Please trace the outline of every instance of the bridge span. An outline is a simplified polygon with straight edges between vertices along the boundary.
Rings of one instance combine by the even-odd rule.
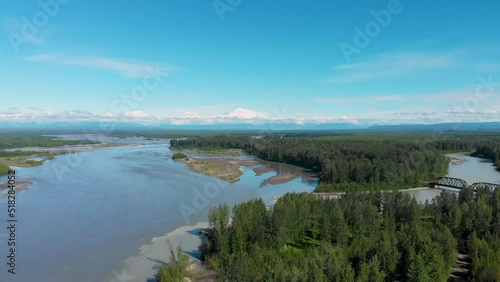
[[[468,187],[470,187],[474,190],[482,188],[486,188],[492,190],[500,189],[500,184],[489,183],[485,182],[477,182],[470,185],[464,180],[463,179],[448,177],[437,177],[435,180],[429,183],[429,187],[433,188],[446,187],[458,189],[462,189]]]

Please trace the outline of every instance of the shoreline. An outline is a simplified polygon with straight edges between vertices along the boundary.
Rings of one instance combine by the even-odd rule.
[[[16,179],[15,186],[14,190],[16,194],[28,189],[32,182],[30,179],[24,178],[19,178],[21,179]],[[9,190],[8,185],[9,187],[8,181],[7,181],[3,183],[0,183],[0,192],[1,192],[0,196],[0,200],[2,200],[8,198],[9,194],[7,193],[3,193],[4,190]]]
[[[323,192],[325,193],[319,192],[313,192],[313,195],[324,198],[332,199],[336,199],[348,192]],[[399,189],[396,191],[401,192],[409,192],[426,190],[433,189],[435,190],[437,188],[425,187],[414,187],[416,188]],[[380,192],[385,193],[395,191],[393,190],[387,189],[389,190],[380,190]],[[365,193],[374,192],[376,191],[365,191],[361,193]],[[275,197],[276,201],[280,198]]]
[[[1,150],[7,152],[14,152],[18,151],[25,152],[29,152],[33,153],[30,155],[7,157],[0,157],[0,163],[3,163],[9,166],[22,167],[34,167],[42,165],[48,160],[51,160],[60,155],[71,154],[85,152],[90,152],[102,149],[132,146],[136,144],[126,143],[101,143],[99,144],[90,144],[68,145],[56,147],[28,147],[12,148]],[[40,160],[32,160],[37,158]]]
[[[258,159],[246,160],[222,157],[207,157],[203,158],[197,157],[190,157],[183,159],[178,159],[177,161],[184,163],[191,172],[198,173],[233,183],[239,181],[239,177],[244,174],[240,167],[245,167],[247,168],[256,167],[251,170],[255,173],[255,176],[260,176],[267,173],[276,172],[276,175],[268,177],[262,181],[260,188],[267,186],[268,184],[275,185],[287,183],[299,177],[305,177],[303,176],[299,176],[287,170],[281,171],[270,166],[268,161]],[[296,169],[306,172],[305,168],[297,167]],[[274,165],[285,166],[285,164],[276,163]],[[286,165],[291,167],[293,165]]]
[[[260,188],[267,186],[268,184],[273,185],[281,184],[289,182],[295,179],[296,177],[295,175],[288,173],[284,173],[282,174],[278,174],[269,178],[268,178],[261,183]]]
[[[213,177],[233,183],[239,181],[239,177],[244,173],[240,170],[240,166],[251,167],[259,164],[258,161],[252,160],[243,160],[224,158],[197,158],[187,157],[189,158],[177,160],[186,165],[190,171],[203,174],[209,176]]]
[[[180,243],[182,243],[182,251],[189,256],[190,263],[188,269],[188,273],[195,274],[203,274],[202,276],[191,281],[211,281],[211,273],[204,273],[205,269],[198,258],[198,247],[201,242],[199,231],[208,227],[208,222],[204,221],[191,225],[184,225],[169,232],[164,235],[152,238],[151,241],[140,246],[136,254],[126,259],[122,264],[121,270],[114,274],[124,277],[131,278],[127,281],[132,281],[143,282],[154,277],[161,263],[168,263],[170,260],[166,240],[169,240],[174,248]],[[199,166],[216,161],[223,169],[227,163],[232,163],[237,170],[243,174],[241,167],[246,167],[257,176],[270,172],[275,172],[276,175],[268,178],[264,181],[271,179],[271,185],[285,183],[302,176],[295,176],[291,178],[291,173],[286,169],[280,170],[270,166],[264,161],[258,159],[254,160],[245,160],[229,158],[216,158],[212,157],[202,158],[196,158],[188,157],[188,162],[185,158],[176,160],[185,165],[191,171],[195,173],[201,173],[215,178],[215,176],[203,173],[199,167],[197,171],[193,171],[193,167],[189,167],[189,162],[193,163],[197,162]],[[276,163],[276,165],[287,168],[282,164]],[[301,168],[297,167],[297,169],[304,170]]]
[[[10,163],[6,163],[10,168],[15,170],[15,167],[29,168],[43,165],[46,161],[51,160],[58,156],[70,154],[89,152],[100,150],[124,147],[132,147],[141,145],[142,144],[124,143],[102,143],[98,144],[67,145],[60,147],[43,147],[33,147],[11,148],[16,150],[33,152],[33,154],[28,156],[11,157],[4,157],[0,158],[0,163],[4,162],[8,159],[16,158],[16,162],[14,164]],[[16,179],[16,186],[15,190],[16,194],[28,189],[33,183],[31,179],[26,178]],[[0,193],[7,188],[7,182],[0,183]],[[32,162],[28,159],[36,158],[37,157],[43,157],[43,159]],[[0,200],[7,198],[9,194],[0,194]],[[24,163],[19,163],[20,161],[24,161]],[[0,175],[1,177],[6,175]]]
[[[235,157],[242,156],[246,155],[246,154],[243,150],[239,149],[205,149],[197,147],[180,147],[176,146],[172,147],[171,145],[170,149],[174,151],[190,154],[195,154],[206,155],[207,157],[212,156],[220,156],[218,155]]]
[[[456,153],[445,154],[445,156],[447,159],[450,165],[460,165],[464,163],[465,161],[465,159],[459,157],[470,156],[470,152],[458,152]]]
[[[185,225],[177,228],[169,232],[162,236],[155,237],[148,243],[141,246],[138,250],[137,254],[126,259],[120,272],[120,277],[127,277],[131,281],[143,282],[154,277],[160,264],[171,262],[167,243],[167,239],[175,249],[180,243],[182,246],[182,251],[189,256],[190,266],[191,271],[199,271],[201,267],[200,260],[196,257],[198,254],[198,248],[200,241],[200,235],[197,233],[208,226],[208,222],[199,222],[193,225]],[[113,278],[108,282],[114,282],[117,278]]]

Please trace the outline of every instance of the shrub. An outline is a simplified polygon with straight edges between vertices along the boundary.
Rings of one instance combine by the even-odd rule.
[[[0,163],[0,175],[5,175],[9,173],[7,172],[11,169],[10,168],[8,165]]]
[[[187,155],[186,155],[182,153],[175,153],[172,158],[172,159],[176,160],[179,159],[183,159],[187,158]]]

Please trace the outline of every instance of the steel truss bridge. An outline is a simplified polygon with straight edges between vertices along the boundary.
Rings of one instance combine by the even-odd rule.
[[[500,184],[496,184],[483,182],[472,183],[474,184],[470,185],[464,180],[458,178],[444,177],[439,177],[434,180],[434,181],[429,183],[429,186],[432,188],[446,187],[458,189],[469,187],[473,188],[473,190],[482,189],[488,189],[493,190],[500,189]]]

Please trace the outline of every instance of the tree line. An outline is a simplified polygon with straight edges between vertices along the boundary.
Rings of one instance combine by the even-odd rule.
[[[100,144],[100,141],[82,140],[62,140],[58,139],[54,136],[31,135],[27,134],[0,134],[0,149],[16,148],[27,147],[54,147],[68,145],[94,144]]]
[[[241,149],[264,160],[279,162],[301,166],[314,172],[320,176],[320,183],[315,191],[319,192],[358,190],[397,189],[422,186],[424,182],[446,174],[448,167],[448,162],[444,156],[443,152],[464,151],[475,151],[474,155],[491,159],[498,165],[500,164],[500,140],[497,136],[467,135],[448,136],[441,138],[433,138],[427,134],[408,134],[392,135],[376,134],[374,135],[326,136],[315,138],[302,137],[292,138],[281,136],[265,136],[261,138],[254,138],[247,136],[229,136],[223,135],[192,137],[182,140],[171,140],[171,147],[176,148],[230,148]]]
[[[209,227],[205,232],[199,249],[206,266],[216,271],[219,281],[446,281],[457,258],[457,250],[471,257],[470,278],[474,281],[500,281],[500,191],[480,190],[475,192],[466,187],[459,194],[444,192],[430,203],[420,204],[408,194],[400,192],[373,192],[367,193],[349,192],[337,200],[322,199],[306,193],[285,195],[269,210],[261,199],[240,204],[231,209],[224,204],[211,208],[209,214]]]
[[[471,155],[492,160],[497,168],[498,171],[500,171],[500,142],[487,142],[484,144],[480,144],[482,145],[477,146],[476,151]]]
[[[253,138],[246,136],[231,136],[220,135],[214,136],[193,137],[182,140],[172,140],[170,145],[174,148],[204,147],[231,148],[241,149],[264,160],[279,162],[301,166],[314,172],[320,176],[320,184],[317,188],[317,192],[346,191],[354,189],[368,190],[383,189],[396,189],[422,186],[423,181],[429,181],[446,174],[448,167],[448,162],[442,151],[473,151],[478,145],[481,139],[464,137],[459,138],[429,139],[401,138],[386,139],[379,137],[371,139],[358,137],[350,139],[344,136],[312,138],[288,138],[281,136],[266,136],[262,138]]]

